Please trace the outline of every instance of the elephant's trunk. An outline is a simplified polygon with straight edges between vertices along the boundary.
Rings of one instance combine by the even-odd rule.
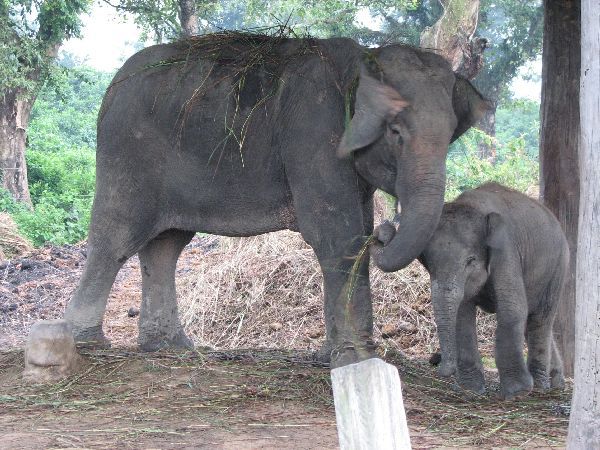
[[[412,164],[402,163],[396,182],[396,195],[400,202],[401,212],[397,218],[398,232],[389,244],[385,245],[375,260],[378,267],[385,272],[392,272],[404,268],[422,252],[436,229],[444,205],[445,177],[445,153],[436,159],[432,158],[426,162],[422,160]]]
[[[450,281],[441,283],[434,279],[431,284],[431,296],[441,353],[442,360],[438,370],[439,375],[448,377],[455,373],[457,366],[456,329],[458,304],[462,298],[463,290],[454,278]]]

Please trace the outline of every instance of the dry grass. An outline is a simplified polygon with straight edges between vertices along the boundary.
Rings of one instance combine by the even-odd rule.
[[[33,246],[25,238],[18,234],[17,225],[8,213],[2,212],[0,215],[0,260],[16,257],[33,250]]]
[[[323,343],[325,326],[323,315],[322,276],[314,253],[298,233],[286,231],[249,238],[219,238],[219,246],[201,257],[192,272],[178,280],[179,308],[185,329],[198,345],[224,349],[241,348],[287,348],[316,350]],[[436,351],[437,339],[430,300],[429,277],[425,269],[417,262],[413,262],[409,267],[396,273],[387,274],[372,266],[371,287],[373,300],[375,335],[384,353],[391,350],[411,355],[422,355]],[[482,315],[480,322],[481,348],[484,355],[491,354],[494,323],[494,316]],[[391,217],[392,213],[381,195],[376,202],[377,222],[383,217]]]

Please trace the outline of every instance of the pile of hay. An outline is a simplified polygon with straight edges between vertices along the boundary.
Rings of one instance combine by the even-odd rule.
[[[217,238],[220,245],[201,257],[196,267],[178,281],[179,306],[181,319],[186,331],[197,345],[221,349],[244,348],[261,348],[318,349],[324,340],[325,327],[323,313],[322,276],[314,253],[297,232],[284,231],[250,238]],[[374,311],[375,337],[384,352],[390,350],[402,352],[409,355],[423,355],[435,351],[438,346],[432,308],[430,304],[429,277],[425,269],[416,261],[403,270],[392,274],[384,273],[375,267],[371,267],[371,285]],[[482,354],[490,354],[493,332],[491,316],[486,316],[480,335],[483,341]],[[377,216],[391,217],[387,203],[380,198],[377,203]]]
[[[18,232],[17,225],[9,214],[4,212],[0,212],[0,260],[9,259],[23,254],[33,250],[33,246],[23,237]]]

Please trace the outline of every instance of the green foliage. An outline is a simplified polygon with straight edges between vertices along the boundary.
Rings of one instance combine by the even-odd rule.
[[[96,120],[102,97],[113,75],[83,67],[79,68],[61,72],[60,77],[56,77],[53,84],[43,89],[38,98],[33,109],[28,134],[28,151],[35,151],[58,152],[64,149],[89,148],[96,148]]]
[[[492,138],[479,130],[472,129],[460,138],[459,142],[453,145],[447,163],[446,199],[451,200],[458,196],[463,191],[474,188],[488,181],[494,181],[524,192],[531,186],[539,184],[539,166],[537,160],[526,153],[525,148],[525,141],[523,137],[514,138],[502,144],[496,140],[497,155],[496,162],[485,158],[480,158],[478,154],[478,145],[483,141],[489,143]]]
[[[539,148],[540,116],[540,104],[535,101],[524,99],[503,102],[496,112],[496,137],[499,142],[508,142],[512,139],[522,136],[524,143],[524,149],[528,156],[538,158]]]
[[[490,46],[484,54],[485,64],[481,72],[475,80],[476,86],[489,98],[495,101],[499,99],[505,100],[509,98],[508,86],[517,73],[519,68],[541,54],[543,26],[543,7],[541,1],[505,0],[481,0],[480,17],[477,34],[488,39]]]
[[[42,89],[32,112],[32,118],[28,132],[28,150],[26,156],[31,197],[34,207],[33,211],[19,203],[14,202],[6,191],[0,192],[0,209],[11,213],[21,233],[37,246],[47,243],[59,244],[74,243],[85,238],[88,228],[95,184],[95,155],[96,117],[105,90],[112,75],[81,67],[70,71],[62,71],[52,84],[48,84]]]
[[[37,246],[47,243],[60,244],[77,242],[85,238],[89,226],[91,206],[93,197],[95,174],[95,153],[89,149],[82,150],[69,150],[58,153],[50,153],[38,151],[29,151],[27,163],[31,181],[30,185],[34,207],[32,211],[20,203],[15,202],[4,189],[0,194],[0,210],[11,213],[21,233]]]
[[[319,37],[345,36],[354,38],[364,43],[380,42],[382,33],[356,23],[357,13],[369,11],[376,21],[383,19],[383,15],[395,11],[405,11],[416,8],[420,2],[416,0],[376,0],[372,1],[324,0],[219,0],[196,2],[197,14],[199,19],[200,33],[205,33],[223,30],[251,29],[284,25],[301,35],[308,34]],[[135,23],[144,31],[146,37],[151,37],[158,42],[177,39],[181,34],[181,27],[178,16],[179,4],[177,0],[156,0],[141,2],[137,0],[115,0],[108,3],[124,14],[133,14]]]
[[[81,24],[79,16],[88,9],[91,0],[0,0],[0,91],[15,89],[31,92],[35,91],[40,80],[45,80],[51,72],[51,63],[57,47],[64,40],[79,34]]]

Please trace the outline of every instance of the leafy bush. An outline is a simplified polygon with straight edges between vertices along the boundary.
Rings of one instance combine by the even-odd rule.
[[[519,99],[506,102],[496,110],[496,139],[501,142],[509,142],[514,139],[519,137],[523,138],[523,150],[531,157],[537,158],[539,151],[540,113],[540,106],[539,102],[526,99]]]
[[[89,225],[94,188],[95,155],[93,150],[84,149],[82,150],[68,150],[58,153],[50,153],[38,151],[30,151],[27,157],[28,168],[30,176],[30,186],[34,207],[33,211],[14,201],[6,191],[0,192],[0,209],[11,213],[21,233],[36,246],[51,243],[58,245],[77,242],[85,238]]]
[[[496,141],[497,153],[497,158],[495,162],[478,156],[478,143],[482,140],[488,141],[492,138],[479,130],[473,129],[466,133],[457,147],[453,148],[447,162],[447,174],[446,199],[451,200],[458,196],[463,191],[474,188],[488,181],[494,181],[524,192],[531,186],[539,183],[539,165],[537,159],[531,156],[525,151],[526,145],[524,136],[514,138],[503,144]]]
[[[52,84],[45,87],[40,93],[34,107],[28,133],[28,147],[26,155],[30,192],[34,209],[33,211],[13,201],[6,191],[0,191],[0,210],[9,212],[17,224],[20,232],[36,246],[51,243],[58,245],[77,242],[85,238],[88,230],[95,183],[96,120],[101,101],[112,75],[81,67],[61,72],[52,78]]]
[[[53,152],[82,147],[95,148],[96,144],[96,119],[103,95],[113,75],[82,67],[63,72],[62,77],[57,76],[53,77],[53,84],[45,87],[36,100],[28,130],[28,149]]]

